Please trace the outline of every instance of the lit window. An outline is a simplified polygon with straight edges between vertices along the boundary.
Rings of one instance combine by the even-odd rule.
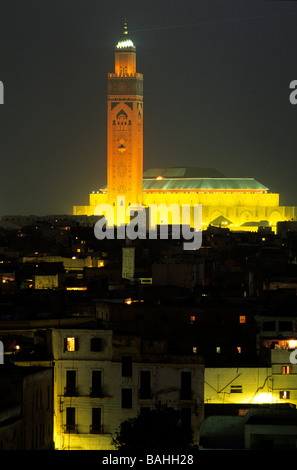
[[[242,350],[240,346],[237,347],[237,352],[240,353],[242,352]]]
[[[280,391],[279,394],[279,398],[282,399],[289,399],[290,397],[290,391]]]
[[[285,365],[283,366],[282,367],[282,374],[284,375],[291,374],[291,366],[289,365]]]
[[[246,323],[246,316],[244,315],[240,315],[239,318],[239,323],[242,324]]]
[[[195,315],[191,315],[190,320],[191,323],[195,322],[196,318]]]
[[[69,351],[67,352],[76,351],[78,350],[78,338],[72,337],[68,337],[64,339],[64,351]]]
[[[244,416],[248,413],[249,409],[239,409],[238,412],[238,416]]]
[[[216,352],[219,353],[221,353],[221,349],[218,345],[216,348]]]
[[[194,347],[193,348],[193,353],[196,354],[197,354],[198,351],[196,346]]]
[[[289,349],[296,349],[297,347],[297,340],[289,340],[288,343]]]

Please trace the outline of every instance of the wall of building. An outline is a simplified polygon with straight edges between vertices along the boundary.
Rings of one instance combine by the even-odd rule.
[[[31,364],[28,362],[26,368],[21,366],[6,370],[1,376],[0,391],[0,397],[3,408],[11,408],[11,406],[16,404],[20,406],[21,412],[17,418],[21,421],[15,428],[11,427],[6,428],[8,433],[14,433],[16,441],[11,444],[11,449],[17,448],[19,450],[51,450],[53,447],[53,411],[52,388],[52,368],[47,368],[27,367]],[[10,444],[3,439],[3,447],[8,448],[6,447]],[[16,421],[15,416],[11,424]]]
[[[147,207],[152,204],[177,204],[181,207],[184,203],[192,206],[196,204],[202,204],[202,222],[205,228],[219,216],[223,216],[231,222],[233,226],[227,225],[232,229],[236,229],[243,224],[250,222],[258,222],[267,220],[276,231],[276,222],[295,219],[295,206],[279,206],[279,194],[275,193],[232,193],[228,192],[212,193],[192,193],[188,192],[172,193],[151,193],[143,192],[143,197],[142,204]],[[74,215],[94,215],[96,206],[107,202],[107,194],[90,194],[90,205],[86,206],[74,206],[73,211]],[[248,230],[253,230],[250,226]]]
[[[205,368],[205,391],[204,389],[205,404],[210,404],[219,403],[223,404],[232,403],[239,403],[253,404],[271,402],[272,397],[271,384],[272,380],[271,375],[271,368],[267,367],[253,367],[239,368],[235,367],[209,368]]]
[[[279,404],[283,404],[290,403],[297,407],[297,391],[296,387],[297,365],[290,362],[290,354],[293,350],[285,349],[271,349],[271,367],[261,367],[231,368],[227,367],[217,368],[205,368],[205,388],[204,392],[205,404],[260,404],[264,403]]]
[[[0,450],[18,450],[22,448],[23,444],[23,430],[21,414],[21,405],[13,406],[12,407],[1,410],[0,415]]]

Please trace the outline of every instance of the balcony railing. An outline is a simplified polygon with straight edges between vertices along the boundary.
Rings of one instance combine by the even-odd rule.
[[[107,389],[101,388],[102,389],[96,388],[92,388],[91,386],[89,396],[92,398],[109,398],[112,396],[105,390]]]
[[[90,434],[104,434],[104,432],[103,425],[90,425]]]
[[[64,433],[77,433],[77,425],[71,424],[68,424],[64,425]]]
[[[78,388],[76,387],[65,387],[64,390],[64,396],[78,396]]]

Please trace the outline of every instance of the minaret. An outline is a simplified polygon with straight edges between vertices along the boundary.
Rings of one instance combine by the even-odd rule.
[[[136,72],[136,48],[128,35],[127,24],[125,20],[123,38],[117,43],[115,50],[115,73],[108,73],[108,103],[107,148],[107,196],[109,204],[116,205],[118,196],[125,196],[125,206],[142,203],[143,152],[143,75]]]

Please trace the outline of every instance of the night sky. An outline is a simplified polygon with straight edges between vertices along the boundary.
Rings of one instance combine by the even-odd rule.
[[[144,168],[175,166],[213,167],[231,177],[253,177],[280,195],[280,204],[297,205],[297,107],[289,102],[289,83],[297,78],[297,3],[288,1],[164,0],[0,0],[0,80],[4,83],[5,104],[0,106],[0,144],[1,156],[0,215],[19,214],[72,214],[72,206],[88,204],[88,194],[106,183],[106,109],[107,73],[114,71],[114,48],[122,33],[124,17],[127,17],[130,36],[137,48],[137,71],[144,74]]]

